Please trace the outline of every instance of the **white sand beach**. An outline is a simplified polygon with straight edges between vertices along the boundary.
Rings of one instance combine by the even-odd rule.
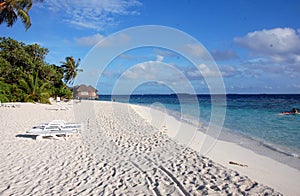
[[[0,195],[142,195],[239,195],[300,195],[300,171],[269,158],[257,154],[233,143],[218,141],[216,143],[201,132],[194,135],[195,127],[188,124],[182,123],[160,111],[144,107],[112,102],[90,101],[84,101],[76,104],[64,103],[49,105],[26,103],[19,103],[20,107],[15,108],[7,107],[0,107],[0,125],[1,133],[0,158]],[[35,140],[24,133],[36,125],[58,119],[73,122],[84,123],[84,127],[79,136],[58,140],[51,139]],[[215,144],[210,151],[202,156],[203,142],[211,141]],[[229,164],[229,160],[249,166],[247,167]],[[62,105],[65,109],[59,109]]]

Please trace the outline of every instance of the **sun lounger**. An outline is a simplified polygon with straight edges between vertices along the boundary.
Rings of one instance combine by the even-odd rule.
[[[37,137],[35,137],[36,140],[45,138],[49,137],[55,139],[61,139],[63,137],[66,139],[72,135],[79,134],[79,132],[77,131],[71,131],[67,130],[69,131],[60,130],[58,131],[48,130],[48,132],[43,131],[39,132],[31,133],[30,134]]]
[[[35,126],[30,130],[27,131],[27,134],[29,134],[33,136],[36,136],[36,139],[38,139],[46,137],[51,137],[55,139],[58,139],[59,137],[63,137],[67,138],[72,135],[77,134],[79,134],[79,131],[82,129],[82,125],[81,124],[73,123],[66,123],[65,121],[61,120],[54,120],[56,121],[52,121],[49,123],[44,123],[40,125],[36,126]]]

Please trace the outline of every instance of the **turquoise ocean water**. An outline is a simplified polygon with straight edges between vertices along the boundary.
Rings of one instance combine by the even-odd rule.
[[[276,95],[226,95],[226,105],[222,104],[214,107],[225,107],[226,111],[225,120],[220,139],[231,141],[251,149],[259,153],[270,156],[282,162],[290,162],[295,167],[300,169],[300,114],[296,115],[278,115],[284,111],[289,111],[293,108],[300,108],[300,95],[284,95],[280,94]],[[195,96],[187,95],[182,95],[178,96],[174,94],[172,95],[146,95],[116,96],[103,95],[99,96],[99,100],[109,101],[113,99],[119,102],[128,102],[134,104],[149,106],[155,106],[169,110],[170,114],[180,118],[187,116],[192,119],[208,124],[210,122],[212,103],[210,95],[199,95]],[[200,116],[198,112],[200,110]]]

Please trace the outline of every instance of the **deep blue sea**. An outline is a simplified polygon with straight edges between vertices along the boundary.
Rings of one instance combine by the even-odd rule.
[[[247,138],[272,149],[299,158],[300,154],[300,114],[296,115],[278,115],[284,111],[290,111],[294,108],[300,108],[300,94],[296,95],[271,94],[247,95],[226,95],[226,104],[223,103],[216,106],[217,108],[226,107],[226,112],[224,124],[222,132],[226,132],[246,138]],[[173,114],[178,117],[186,116],[202,122],[208,124],[210,120],[211,116],[212,101],[210,95],[199,95],[195,96],[182,94],[179,96],[174,94],[170,95],[150,95],[112,96],[104,95],[99,96],[100,100],[110,101],[114,99],[119,102],[128,102],[134,104],[159,107],[169,110]],[[196,112],[200,110],[200,115]],[[197,105],[199,106],[199,110],[197,109]]]

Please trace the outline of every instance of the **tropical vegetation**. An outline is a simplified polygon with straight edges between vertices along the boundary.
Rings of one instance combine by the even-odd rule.
[[[33,4],[33,0],[0,0],[0,24],[5,23],[6,23],[8,27],[12,27],[19,17],[25,26],[26,30],[30,29],[31,23],[30,17],[28,13],[30,9],[31,9]],[[41,2],[44,0],[37,0]]]
[[[37,44],[26,44],[22,42],[19,42],[11,38],[2,37],[0,40],[0,102],[13,102],[17,101],[24,102],[32,102],[49,103],[49,97],[58,97],[68,98],[68,99],[72,97],[72,93],[70,89],[65,83],[73,83],[78,71],[79,61],[76,64],[73,57],[67,57],[65,66],[59,66],[45,62],[45,58],[49,51],[48,49],[42,47]]]
[[[70,56],[65,58],[65,62],[61,62],[62,64],[61,66],[64,70],[64,79],[65,83],[69,84],[73,84],[75,78],[76,78],[78,70],[79,71],[83,71],[80,69],[78,69],[80,63],[80,59],[76,60],[78,61],[76,63],[75,60],[72,56],[70,58]]]

